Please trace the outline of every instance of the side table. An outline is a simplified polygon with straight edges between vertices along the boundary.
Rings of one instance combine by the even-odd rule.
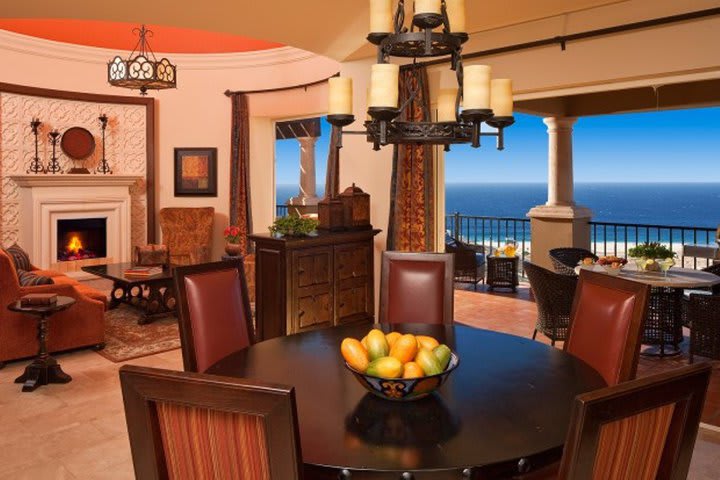
[[[519,256],[512,257],[498,256],[491,255],[487,257],[487,283],[491,291],[497,288],[510,288],[513,292],[517,291],[516,287],[519,285],[518,272],[518,268]]]
[[[68,383],[73,379],[63,371],[57,361],[47,353],[47,332],[48,318],[55,313],[68,309],[76,302],[72,297],[58,296],[56,304],[23,306],[19,300],[8,305],[9,310],[37,317],[39,351],[35,360],[27,366],[23,374],[16,379],[14,383],[23,383],[22,392],[33,392],[37,387],[51,383]]]

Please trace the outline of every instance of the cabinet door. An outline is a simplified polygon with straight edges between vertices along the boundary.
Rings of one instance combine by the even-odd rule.
[[[318,247],[309,249],[297,250],[292,253],[292,274],[293,290],[289,322],[291,326],[290,331],[294,333],[333,325],[333,308],[334,294],[332,286],[333,260],[332,247]]]
[[[367,319],[373,317],[372,272],[372,248],[370,242],[364,242],[339,246],[335,248],[336,296],[336,324],[343,324]]]

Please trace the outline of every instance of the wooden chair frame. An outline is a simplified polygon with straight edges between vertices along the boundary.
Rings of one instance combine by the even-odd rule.
[[[670,404],[675,405],[657,473],[657,480],[678,480],[686,478],[690,463],[711,371],[710,365],[706,363],[681,368],[580,395],[575,400],[558,478],[566,480],[589,479],[593,477],[593,470],[599,445],[601,427],[605,424]]]
[[[185,282],[185,277],[189,276],[226,270],[237,269],[240,280],[243,303],[242,307],[245,314],[248,337],[251,344],[255,343],[255,334],[252,322],[252,314],[249,301],[249,296],[243,261],[241,259],[185,266],[179,266],[174,269],[174,281],[178,306],[177,310],[184,369],[186,371],[197,372],[197,363],[186,289]]]
[[[168,474],[155,404],[158,401],[262,417],[265,427],[269,465],[271,478],[294,480],[302,479],[303,468],[294,387],[265,384],[250,380],[125,365],[119,371],[127,424],[136,478],[142,480],[163,480],[168,478]]]
[[[634,379],[636,376],[641,346],[642,333],[648,308],[651,291],[651,287],[645,284],[621,278],[611,276],[603,273],[581,270],[571,312],[567,338],[563,346],[563,350],[567,351],[569,346],[572,342],[572,330],[583,289],[585,284],[592,284],[611,289],[634,294],[636,298],[629,326],[628,339],[622,354],[622,360],[618,381],[623,382]]]
[[[445,267],[444,286],[443,324],[452,324],[454,320],[454,259],[452,253],[421,253],[407,252],[385,251],[382,255],[382,262],[380,292],[379,323],[393,323],[388,321],[389,294],[388,287],[390,271],[390,261],[407,261],[430,262],[443,263]]]

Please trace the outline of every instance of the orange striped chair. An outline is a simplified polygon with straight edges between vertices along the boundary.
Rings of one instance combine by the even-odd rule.
[[[300,448],[294,388],[263,384],[245,379],[239,379],[126,365],[120,368],[120,378],[136,479],[201,480],[263,480],[280,479],[294,480],[302,478],[302,457]]]

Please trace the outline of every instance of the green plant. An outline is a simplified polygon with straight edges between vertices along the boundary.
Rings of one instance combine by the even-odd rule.
[[[277,217],[273,224],[268,230],[273,234],[279,234],[291,236],[303,236],[307,235],[316,229],[319,223],[315,218],[307,217],[291,216]]]
[[[628,250],[629,257],[637,258],[662,259],[667,258],[673,258],[677,255],[672,250],[658,242],[645,242],[634,247]]]

